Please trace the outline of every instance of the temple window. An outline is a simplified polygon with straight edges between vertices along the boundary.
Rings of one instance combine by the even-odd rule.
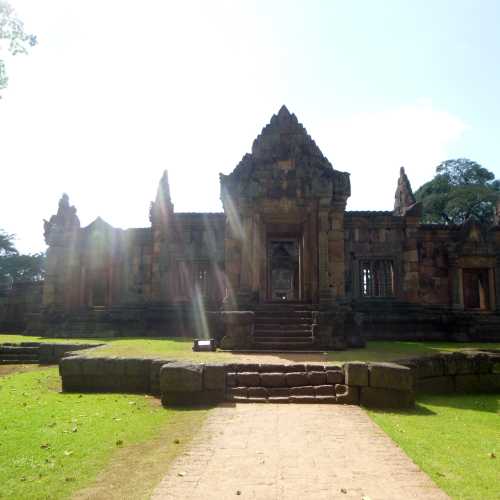
[[[375,260],[362,260],[360,263],[360,288],[362,297],[389,297],[394,296],[394,266],[392,260],[386,260],[379,259]]]

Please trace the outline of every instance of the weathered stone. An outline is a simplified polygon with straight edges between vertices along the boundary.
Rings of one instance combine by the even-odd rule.
[[[231,396],[242,397],[248,397],[248,388],[246,387],[228,387],[227,390],[227,394]]]
[[[334,396],[316,396],[316,403],[323,404],[336,404],[337,402],[337,398]]]
[[[434,356],[430,357],[425,357],[418,360],[417,368],[416,372],[417,378],[440,377],[444,375],[444,359],[440,356]]]
[[[152,360],[145,358],[125,358],[125,375],[130,376],[149,377],[150,369]]]
[[[279,388],[268,388],[267,390],[270,398],[271,397],[284,397],[288,398],[291,394],[291,392],[290,388],[286,387],[281,387]]]
[[[289,397],[277,397],[273,396],[268,398],[268,402],[271,403],[283,404],[287,404],[290,402]]]
[[[344,373],[340,370],[329,370],[327,371],[326,372],[327,380],[327,384],[333,384],[331,385],[340,384],[344,384],[345,380]]]
[[[160,388],[162,394],[169,392],[201,392],[203,388],[203,365],[190,364],[184,363],[170,363],[163,366],[160,371]]]
[[[84,375],[98,375],[102,376],[105,372],[104,367],[104,361],[102,358],[92,357],[82,358],[82,369]]]
[[[324,365],[316,364],[306,364],[306,371],[311,372],[313,372],[324,371],[325,369]]]
[[[350,386],[368,386],[368,378],[369,374],[368,370],[368,366],[366,363],[358,362],[351,362],[344,364],[345,383]]]
[[[335,390],[333,385],[316,385],[318,386],[314,386],[316,396],[335,396]]]
[[[264,373],[273,373],[285,371],[283,366],[282,365],[272,364],[260,364],[259,367],[259,372]]]
[[[234,365],[235,367],[234,371],[240,373],[255,373],[259,372],[260,366],[259,364],[255,363],[240,363]]]
[[[218,390],[206,390],[204,391],[183,392],[177,391],[170,391],[162,392],[162,402],[163,406],[204,406],[217,404],[225,400],[226,396],[224,391]]]
[[[224,390],[226,385],[226,374],[224,365],[220,364],[207,364],[204,366],[203,377],[203,385],[204,389],[213,390]]]
[[[305,386],[310,384],[309,378],[306,372],[291,372],[285,374],[286,382],[289,387]]]
[[[261,385],[265,387],[286,387],[287,385],[286,379],[284,373],[261,373],[260,375]]]
[[[349,386],[342,384],[336,384],[335,387],[336,401],[341,404],[348,404],[355,405],[359,404],[359,391],[360,393],[359,387],[355,386]]]
[[[291,396],[315,396],[315,390],[313,386],[305,386],[301,387],[292,387],[290,388],[290,392]]]
[[[500,393],[500,373],[490,373],[486,374],[480,374],[479,376],[480,388],[481,392],[487,392]]]
[[[284,365],[284,371],[289,372],[294,372],[292,373],[299,372],[305,372],[306,370],[306,366],[303,364],[287,364],[289,365]]]
[[[260,377],[259,373],[255,372],[242,372],[237,374],[237,379],[239,387],[240,386],[259,386],[260,384]]]
[[[251,403],[267,403],[269,402],[268,398],[250,397],[246,399],[246,402]]]
[[[444,376],[440,377],[436,377],[417,380],[416,384],[415,389],[418,394],[422,393],[429,394],[444,394],[451,393],[455,392],[455,384],[453,376]]]
[[[467,374],[463,375],[455,375],[455,384],[456,392],[463,393],[472,393],[481,391],[480,378],[479,374]]]
[[[264,387],[259,387],[261,386],[257,387],[248,387],[248,397],[251,398],[266,398],[268,395],[268,390]]]
[[[362,387],[360,397],[361,404],[364,406],[376,408],[409,408],[414,406],[415,396],[413,390],[400,391],[389,389],[373,387]]]
[[[60,360],[59,365],[59,372],[61,377],[70,376],[74,376],[74,375],[78,376],[83,375],[83,369],[82,364],[83,366],[82,358],[74,356],[74,357],[64,358]]]
[[[391,363],[370,363],[368,367],[369,369],[369,374],[370,386],[374,387],[401,390],[409,390],[413,388],[413,379],[411,370],[407,367]]]
[[[327,379],[326,372],[322,371],[311,371],[307,372],[307,373],[310,385],[311,384],[317,386],[326,384]]]
[[[228,387],[235,387],[237,384],[237,374],[235,373],[227,373],[226,376],[226,383]]]

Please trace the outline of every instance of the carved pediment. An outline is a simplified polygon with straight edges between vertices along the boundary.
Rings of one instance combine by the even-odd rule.
[[[345,201],[350,195],[350,185],[349,174],[335,170],[302,125],[298,121],[295,115],[290,113],[284,105],[254,141],[251,154],[246,154],[231,174],[220,176],[223,203],[228,194],[233,200],[242,198],[252,200],[260,198],[317,198],[330,203],[334,198]]]

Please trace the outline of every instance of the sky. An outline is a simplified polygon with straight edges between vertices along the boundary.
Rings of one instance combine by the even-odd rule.
[[[25,56],[6,57],[4,44],[0,46],[0,58],[5,58],[10,81],[0,100],[0,228],[17,236],[16,245],[21,252],[45,251],[42,222],[56,212],[59,198],[65,191],[76,208],[83,228],[99,216],[115,227],[148,227],[149,207],[164,169],[168,170],[175,211],[221,211],[218,173],[230,174],[274,113],[284,104],[295,114],[336,169],[350,172],[352,193],[347,210],[392,210],[399,168],[404,165],[414,190],[433,177],[437,164],[447,159],[467,156],[500,176],[500,29],[500,3],[496,0],[363,0],[270,0],[192,1],[140,0],[10,0],[28,31],[37,35],[39,43]]]

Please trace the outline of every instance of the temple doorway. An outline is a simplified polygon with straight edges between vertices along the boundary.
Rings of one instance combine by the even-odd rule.
[[[300,246],[297,238],[273,238],[268,241],[268,299],[272,301],[297,301],[301,300],[300,272]]]
[[[488,269],[463,269],[463,284],[464,306],[467,309],[475,309],[486,310],[490,308],[489,296],[490,296],[489,284]]]

